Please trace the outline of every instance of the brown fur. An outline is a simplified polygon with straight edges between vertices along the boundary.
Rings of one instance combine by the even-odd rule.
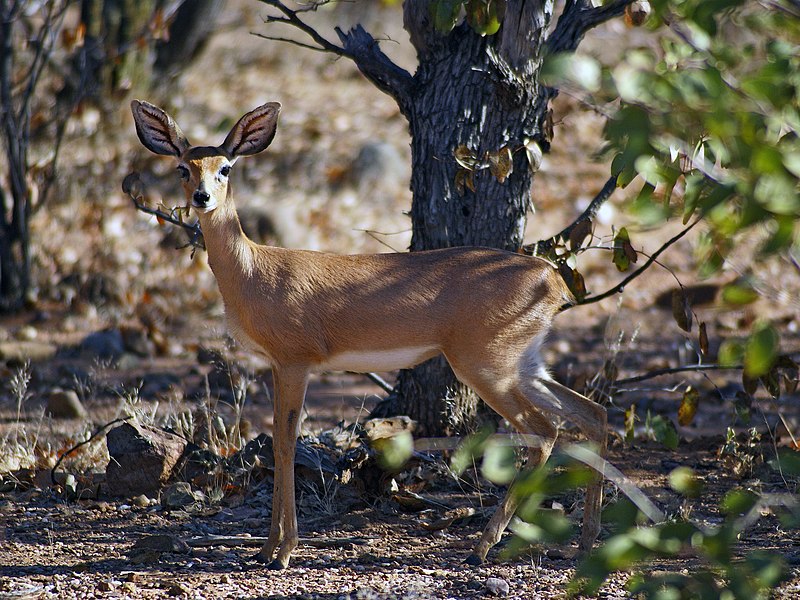
[[[272,522],[269,539],[257,556],[275,568],[284,568],[298,542],[294,492],[294,446],[309,373],[329,368],[364,371],[408,367],[443,352],[458,377],[521,432],[538,436],[542,444],[530,450],[530,467],[543,463],[551,452],[558,431],[551,421],[558,416],[571,420],[605,452],[606,418],[605,409],[549,378],[538,351],[554,317],[573,297],[554,267],[544,260],[487,248],[455,248],[424,252],[363,255],[339,255],[256,245],[242,233],[225,172],[239,156],[265,150],[274,135],[280,106],[274,103],[263,105],[240,119],[220,147],[192,147],[169,115],[152,105],[134,100],[132,107],[139,137],[149,150],[177,158],[188,177],[183,181],[187,199],[194,204],[202,226],[210,263],[223,298],[232,334],[272,364],[276,391],[274,426],[276,466]],[[519,501],[509,493],[487,526],[469,561],[475,563],[483,561],[489,549],[499,540]],[[581,548],[590,548],[598,533],[603,480],[598,476],[587,493]]]

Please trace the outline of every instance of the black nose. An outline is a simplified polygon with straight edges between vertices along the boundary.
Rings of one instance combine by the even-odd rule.
[[[200,205],[204,205],[208,203],[210,196],[207,192],[200,190],[196,190],[193,194],[193,199],[196,203]]]

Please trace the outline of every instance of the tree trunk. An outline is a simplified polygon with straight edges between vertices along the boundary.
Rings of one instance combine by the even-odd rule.
[[[79,62],[86,85],[98,100],[135,86],[142,88],[150,87],[155,71],[158,75],[169,74],[185,66],[195,57],[206,41],[224,4],[224,0],[182,0],[174,14],[164,13],[175,4],[162,0],[81,0],[81,19],[86,27],[86,40]],[[163,19],[169,19],[165,32]],[[164,79],[158,78],[157,83],[162,84]]]
[[[458,246],[487,246],[516,251],[521,247],[531,198],[532,172],[523,147],[527,140],[537,140],[542,147],[548,144],[541,127],[548,106],[537,82],[541,50],[552,13],[552,2],[509,0],[502,28],[496,35],[481,37],[464,22],[446,36],[433,30],[425,0],[405,0],[405,26],[418,53],[419,65],[406,101],[400,105],[410,124],[412,157],[412,251]],[[444,359],[434,359],[415,368],[402,371],[392,396],[376,411],[380,414],[407,414],[416,420],[421,435],[443,435],[473,430],[481,412],[476,396],[457,380]],[[503,183],[485,167],[460,174],[461,186],[456,183],[459,166],[454,157],[455,149],[464,146],[480,161],[506,148],[513,152],[513,170]],[[479,327],[481,315],[475,315],[474,327]]]

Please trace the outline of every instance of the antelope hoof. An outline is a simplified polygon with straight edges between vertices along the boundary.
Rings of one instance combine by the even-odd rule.
[[[474,553],[472,553],[465,559],[464,563],[471,566],[478,566],[484,563],[486,561],[478,555]]]
[[[283,570],[288,567],[288,558],[285,562],[276,558],[276,559],[271,562],[266,567],[271,570]]]
[[[262,548],[259,552],[251,556],[248,560],[262,563],[272,563],[272,552],[267,552]]]

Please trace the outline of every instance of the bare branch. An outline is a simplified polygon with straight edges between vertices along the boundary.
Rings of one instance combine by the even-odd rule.
[[[579,306],[598,302],[622,292],[629,283],[640,276],[656,262],[659,256],[671,246],[684,237],[690,231],[702,220],[702,216],[700,216],[668,241],[652,254],[644,264],[638,269],[629,275],[619,283],[610,289],[598,295],[586,298],[571,306]]]
[[[285,16],[281,17],[269,16],[265,19],[267,23],[281,23],[293,26],[307,35],[317,44],[318,48],[313,48],[315,49],[333,53],[340,56],[346,56],[352,59],[344,49],[331,42],[325,38],[315,29],[300,18],[298,14],[315,10],[323,3],[313,3],[307,7],[297,10],[291,10],[282,0],[260,0],[262,3],[277,9]]]
[[[284,16],[267,16],[266,23],[277,23],[294,27],[308,36],[313,42],[313,45],[284,38],[255,34],[262,38],[286,42],[308,49],[327,52],[352,60],[363,74],[379,89],[395,98],[402,108],[408,104],[408,95],[413,79],[409,73],[397,65],[382,52],[377,41],[360,24],[346,33],[337,27],[336,32],[343,46],[339,46],[328,40],[297,15],[311,11],[328,2],[315,2],[302,9],[292,10],[281,0],[260,0],[261,2],[278,10]]]
[[[189,237],[188,245],[192,246],[193,252],[197,248],[205,250],[204,239],[199,223],[189,224],[174,215],[175,211],[167,212],[147,206],[143,201],[143,196],[142,191],[144,186],[138,173],[134,172],[125,177],[122,184],[122,191],[129,196],[137,210],[156,217],[166,222],[168,222],[185,230]]]
[[[728,370],[741,370],[745,367],[741,365],[726,366],[718,364],[697,364],[695,365],[687,365],[671,368],[665,368],[652,371],[640,375],[622,379],[618,379],[613,382],[615,387],[636,383],[663,376],[668,375],[690,372],[698,372]]]
[[[552,237],[546,240],[541,240],[533,244],[523,246],[524,253],[537,256],[547,255],[560,240],[568,240],[573,230],[579,225],[587,221],[592,221],[601,207],[611,196],[617,185],[618,175],[612,175],[606,182],[601,190],[590,203],[589,205],[578,218],[559,233]]]
[[[547,50],[552,53],[574,51],[578,46],[587,32],[597,26],[607,21],[622,15],[628,5],[636,0],[615,0],[602,6],[594,8],[589,0],[568,0],[563,11],[558,20],[554,31],[549,38],[546,44]]]
[[[356,25],[346,33],[337,27],[336,32],[343,45],[347,56],[353,60],[361,72],[379,89],[393,97],[398,103],[401,109],[408,107],[413,79],[410,73],[397,65],[381,50],[378,42],[360,25]]]

